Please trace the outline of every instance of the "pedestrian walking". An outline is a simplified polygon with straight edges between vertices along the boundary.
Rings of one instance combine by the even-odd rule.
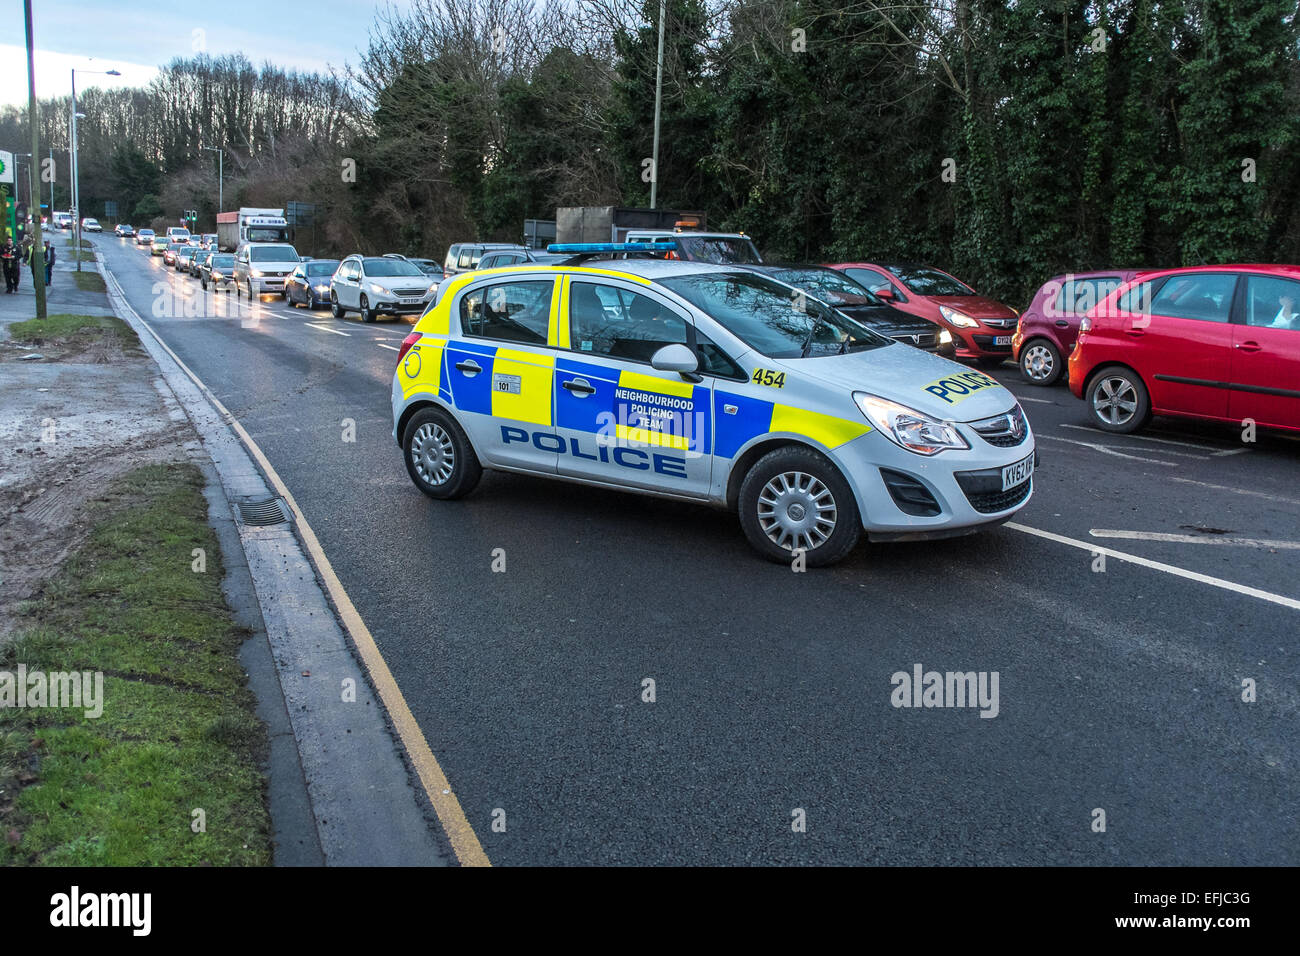
[[[17,288],[17,275],[21,267],[18,251],[10,238],[6,238],[0,249],[0,264],[3,268],[6,293],[14,293]]]

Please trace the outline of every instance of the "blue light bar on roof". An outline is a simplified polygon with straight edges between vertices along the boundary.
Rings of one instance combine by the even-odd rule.
[[[646,242],[614,243],[552,243],[547,246],[547,252],[554,253],[573,254],[615,252],[651,252],[668,250],[677,248],[677,241],[661,241],[652,243]]]

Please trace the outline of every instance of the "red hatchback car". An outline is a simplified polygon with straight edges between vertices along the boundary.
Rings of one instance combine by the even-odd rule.
[[[1205,266],[1146,273],[1120,287],[1083,318],[1076,346],[1068,361],[1070,391],[1087,402],[1091,419],[1103,430],[1124,433],[1138,430],[1155,414],[1237,423],[1249,419],[1262,426],[1300,431],[1300,266],[1256,264]]]
[[[1096,272],[1076,273],[1055,276],[1039,289],[1028,308],[1021,315],[1012,339],[1012,355],[1025,381],[1034,385],[1046,386],[1054,384],[1066,371],[1065,359],[1073,349],[1082,317],[1117,288],[1139,275],[1134,271],[1112,270]]]
[[[914,263],[857,263],[831,264],[831,268],[844,272],[896,308],[935,322],[951,336],[956,358],[974,359],[981,365],[998,365],[1011,356],[1013,331],[1017,323],[1017,313],[1006,305],[977,293],[963,282],[936,268]]]

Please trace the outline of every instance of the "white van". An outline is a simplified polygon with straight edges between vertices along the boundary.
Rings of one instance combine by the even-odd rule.
[[[266,293],[282,294],[287,278],[299,265],[300,257],[294,246],[287,243],[242,243],[235,254],[234,279],[237,297],[246,293],[251,299]]]

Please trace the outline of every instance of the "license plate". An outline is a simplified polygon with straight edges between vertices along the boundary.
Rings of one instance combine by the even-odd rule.
[[[407,305],[416,305],[421,302],[421,298],[401,298],[399,300],[400,304]]]
[[[994,337],[993,344],[997,346],[1007,345],[1011,345],[1012,336],[1008,335]]]
[[[1029,479],[1033,472],[1033,465],[1034,459],[1032,455],[1021,461],[1007,466],[1002,469],[1002,490],[1005,492]]]

